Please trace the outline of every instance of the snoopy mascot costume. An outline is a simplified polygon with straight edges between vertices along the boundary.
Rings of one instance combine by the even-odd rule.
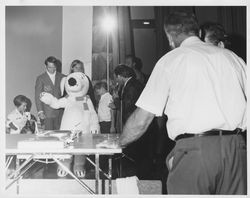
[[[67,94],[65,97],[58,99],[49,93],[43,92],[40,96],[40,100],[51,107],[56,109],[60,108],[64,108],[64,112],[61,121],[60,130],[80,130],[83,134],[88,133],[99,133],[100,131],[99,123],[97,114],[91,101],[88,95],[86,95],[89,87],[89,82],[87,78],[84,73],[80,72],[76,72],[68,75],[64,80],[65,84],[64,85]],[[73,170],[76,176],[82,178],[84,177],[86,172],[85,169],[86,156],[82,155],[75,155],[69,159],[65,159],[61,162],[70,169],[71,163],[73,163]],[[57,175],[60,177],[65,177],[68,173],[58,166],[57,171]]]

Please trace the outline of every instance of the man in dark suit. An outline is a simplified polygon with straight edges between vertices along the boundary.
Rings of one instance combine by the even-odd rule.
[[[122,123],[125,123],[130,114],[133,112],[136,107],[135,104],[141,93],[143,88],[142,84],[136,79],[136,77],[135,73],[132,68],[129,67],[124,65],[119,65],[115,68],[114,72],[115,78],[121,88],[119,95],[121,103],[122,119]]]
[[[117,82],[121,88],[119,92],[118,91],[120,102],[120,106],[116,101],[117,109],[120,108],[121,112],[121,121],[123,125],[136,108],[135,104],[141,93],[143,89],[143,85],[136,79],[135,73],[131,67],[124,65],[118,65],[114,70],[114,77]],[[144,137],[130,145],[123,150],[128,160],[123,159],[122,163],[124,168],[122,176],[130,176],[136,174],[140,178],[145,178],[145,173],[150,174],[148,173],[149,167],[149,163],[143,163],[147,160],[151,160],[149,158],[150,153],[149,148],[150,150],[150,141],[149,137],[150,133],[149,131]]]
[[[59,112],[63,110],[61,109],[54,109],[40,101],[40,93],[43,92],[47,92],[58,98],[62,97],[61,96],[60,84],[61,80],[65,75],[62,74],[56,71],[57,67],[57,60],[55,57],[51,56],[45,60],[46,71],[42,74],[38,76],[36,80],[35,91],[35,101],[38,113],[38,115],[39,119],[43,122],[44,120],[44,126],[45,130],[56,130],[60,128],[61,115],[63,115]]]

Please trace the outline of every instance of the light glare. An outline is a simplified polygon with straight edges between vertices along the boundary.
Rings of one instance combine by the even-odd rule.
[[[103,21],[103,29],[108,32],[111,32],[115,25],[115,22],[113,18],[109,16],[106,16]]]

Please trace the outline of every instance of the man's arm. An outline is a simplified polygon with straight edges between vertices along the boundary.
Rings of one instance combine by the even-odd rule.
[[[141,137],[146,131],[148,127],[152,121],[154,117],[154,114],[137,107],[133,113],[130,116],[124,126],[123,129],[122,133],[120,137],[120,146],[126,146],[126,145],[135,141]]]

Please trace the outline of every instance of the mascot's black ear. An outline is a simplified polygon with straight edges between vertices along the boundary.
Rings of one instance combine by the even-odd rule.
[[[72,86],[76,85],[77,81],[76,82],[75,78],[70,78],[68,79],[68,83],[71,87]]]

